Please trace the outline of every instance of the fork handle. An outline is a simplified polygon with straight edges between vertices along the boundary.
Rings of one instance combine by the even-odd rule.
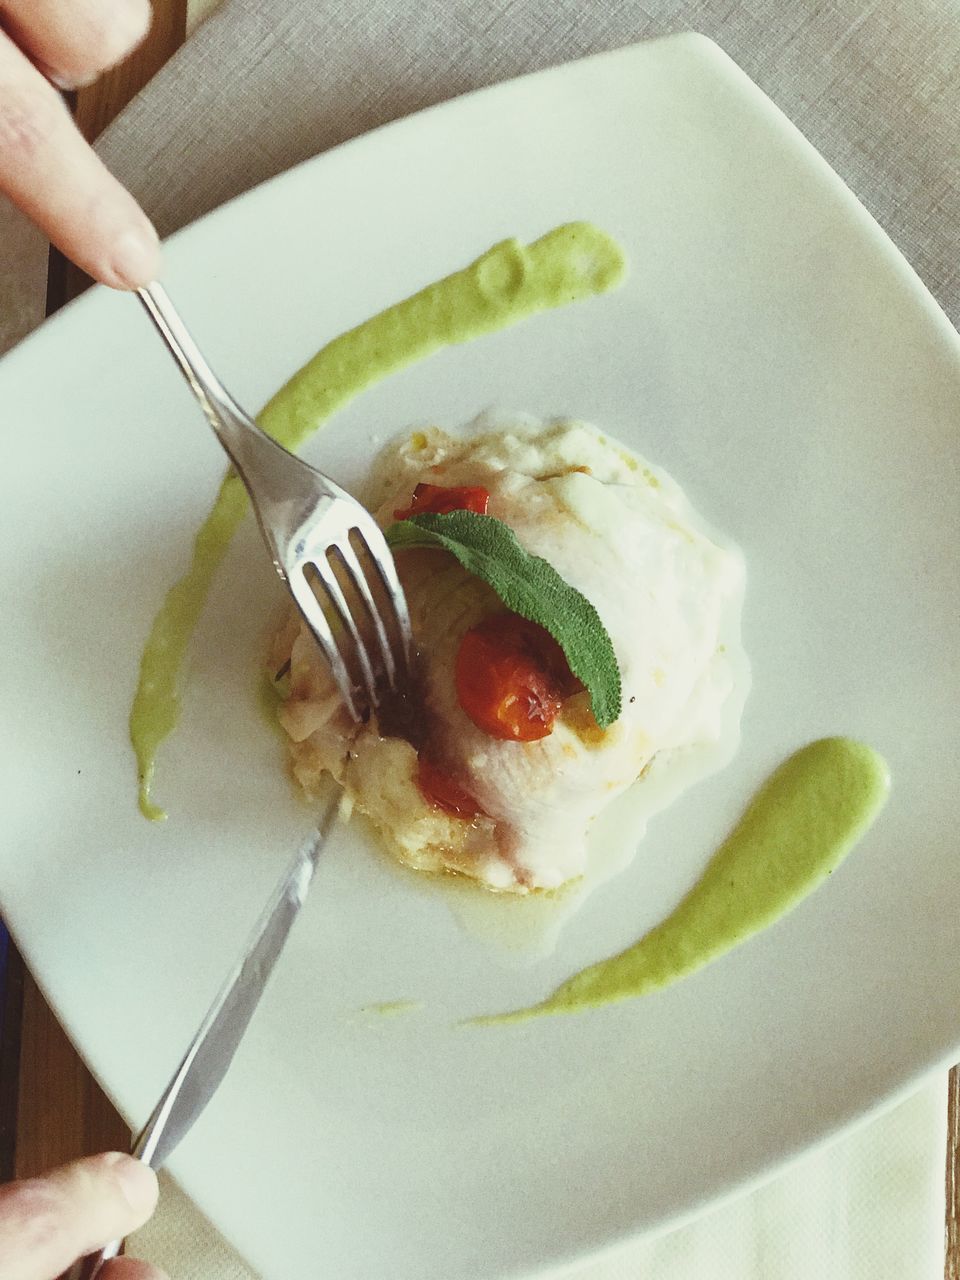
[[[242,409],[238,406],[209,365],[179,315],[163,287],[156,280],[137,290],[139,298],[196,397],[224,449],[242,472],[241,455],[244,440],[253,432],[259,434],[255,424],[248,423]]]

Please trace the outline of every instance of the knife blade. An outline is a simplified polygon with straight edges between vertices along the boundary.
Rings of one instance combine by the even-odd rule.
[[[304,841],[272,893],[244,949],[228,975],[143,1130],[134,1141],[130,1154],[158,1170],[201,1115],[222,1081],[234,1057],[309,890],[319,857],[340,810],[341,796],[332,796],[315,831]],[[113,1241],[102,1250],[78,1260],[65,1280],[94,1280],[103,1263],[119,1253],[122,1241]]]

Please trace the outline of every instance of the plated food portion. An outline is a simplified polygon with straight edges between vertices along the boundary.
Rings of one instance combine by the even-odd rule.
[[[398,302],[329,341],[272,398],[257,417],[261,428],[286,448],[296,452],[330,416],[379,380],[449,348],[522,322],[542,312],[587,301],[622,285],[627,270],[623,248],[605,231],[585,221],[557,226],[528,245],[512,238],[493,245],[475,261]],[[158,751],[180,721],[182,667],[216,573],[249,505],[239,475],[231,469],[224,477],[216,499],[196,535],[189,567],[169,589],[154,619],[141,656],[139,677],[130,712],[130,737],[136,759],[140,810],[152,822],[167,816],[151,795]]]
[[[417,870],[458,872],[495,891],[517,893],[556,889],[587,870],[587,833],[595,816],[659,762],[717,741],[724,729],[723,706],[746,671],[738,637],[745,573],[741,554],[710,537],[679,487],[642,458],[583,422],[518,419],[480,422],[462,439],[431,427],[387,448],[375,467],[367,500],[394,544],[411,611],[420,664],[410,713],[398,729],[389,711],[357,726],[343,708],[322,656],[296,614],[277,635],[270,658],[272,672],[288,672],[280,714],[296,779],[310,794],[332,775],[372,821],[392,855]]]

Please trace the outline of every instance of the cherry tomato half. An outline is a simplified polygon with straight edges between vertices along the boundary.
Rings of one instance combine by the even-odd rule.
[[[420,514],[443,514],[458,510],[465,510],[484,515],[487,514],[490,496],[485,488],[468,486],[446,487],[421,482],[415,488],[411,504],[408,508],[395,510],[394,519],[401,520]]]
[[[579,687],[569,668],[561,648],[545,629],[513,613],[499,613],[489,616],[463,636],[458,652],[455,667],[455,685],[460,706],[476,726],[495,738],[518,741],[535,741],[550,735],[564,698]]]
[[[467,792],[448,774],[427,757],[421,755],[418,759],[417,776],[417,784],[421,793],[428,802],[457,817],[469,819],[480,816],[483,812],[474,798]]]

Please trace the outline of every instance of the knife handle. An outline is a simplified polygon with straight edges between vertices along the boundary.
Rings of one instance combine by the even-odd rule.
[[[123,1243],[120,1239],[109,1243],[101,1249],[78,1260],[60,1280],[95,1280],[105,1262],[118,1256]]]

